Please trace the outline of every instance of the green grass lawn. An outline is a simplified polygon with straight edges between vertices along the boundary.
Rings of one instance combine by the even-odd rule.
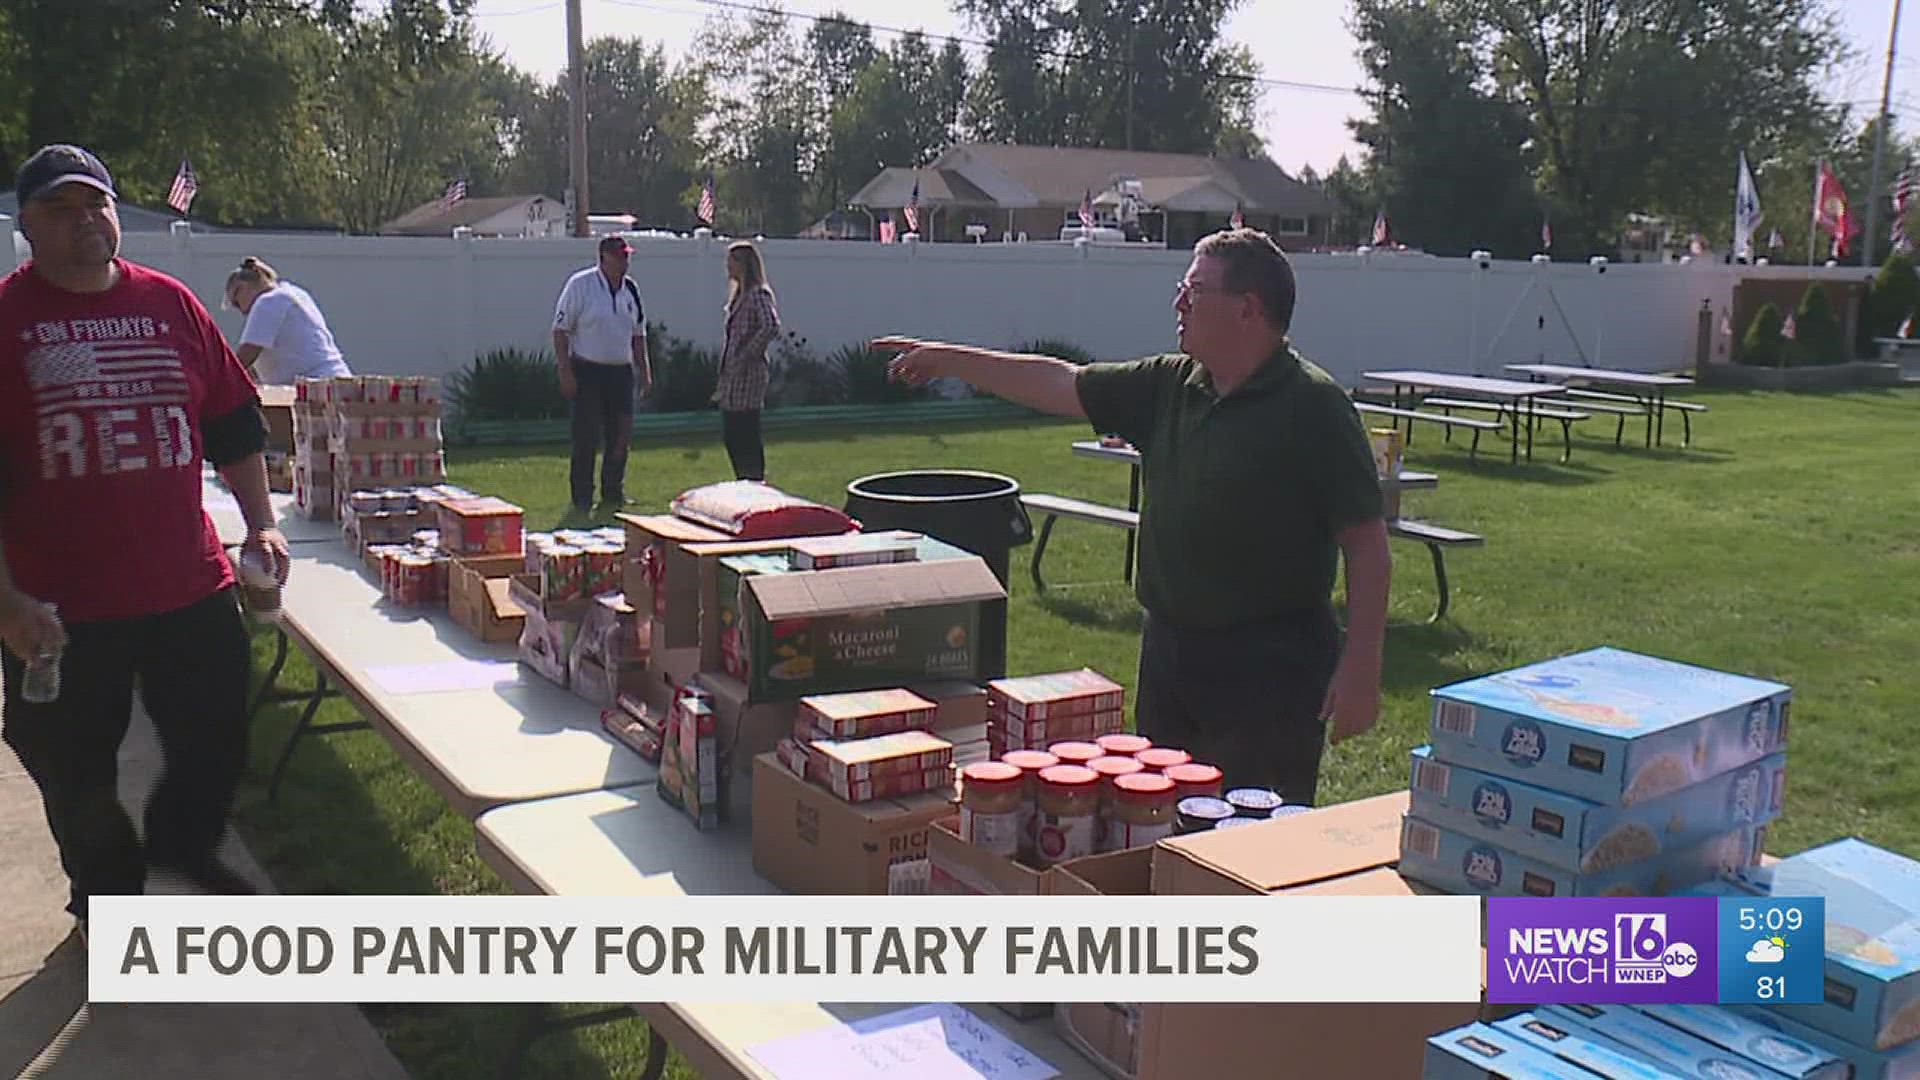
[[[1694,449],[1613,449],[1600,419],[1563,466],[1552,435],[1534,465],[1508,466],[1501,443],[1484,445],[1478,466],[1423,425],[1408,464],[1441,474],[1439,490],[1408,494],[1404,512],[1486,535],[1487,547],[1449,556],[1455,603],[1449,623],[1421,626],[1434,601],[1425,549],[1398,543],[1381,724],[1328,754],[1321,793],[1328,802],[1379,793],[1405,784],[1408,749],[1424,740],[1431,686],[1604,643],[1786,682],[1796,691],[1787,814],[1769,838],[1776,855],[1852,834],[1900,851],[1920,852],[1920,686],[1913,652],[1920,643],[1920,502],[1914,498],[1913,449],[1920,444],[1920,391],[1879,391],[1832,395],[1699,394],[1713,410],[1697,421]],[[475,855],[472,832],[375,734],[358,733],[309,742],[295,756],[278,805],[264,801],[264,777],[297,712],[283,705],[263,713],[239,813],[244,836],[286,893],[468,893],[508,891]],[[1038,422],[897,432],[866,429],[773,433],[768,447],[770,480],[780,488],[839,505],[849,479],[902,468],[967,467],[1005,472],[1028,489],[1123,503],[1126,468],[1069,454],[1081,425]],[[1025,574],[1026,549],[1014,550],[1009,668],[1020,674],[1089,664],[1130,685],[1135,677],[1139,613],[1120,577],[1121,535],[1109,529],[1063,521],[1048,550],[1048,580],[1069,585],[1037,596]],[[415,1078],[464,1078],[491,1068],[512,1033],[513,1008],[374,1006],[367,1010]],[[527,506],[531,528],[565,521],[567,457],[560,447],[452,450],[453,481]],[[630,1021],[546,1038],[535,1047],[526,1076],[637,1076],[645,1042],[643,1025]],[[646,509],[662,508],[677,491],[731,476],[718,438],[635,447],[628,490]],[[350,719],[349,706],[330,701],[321,719]],[[298,658],[282,681],[312,678]],[[669,1076],[692,1076],[678,1060]]]

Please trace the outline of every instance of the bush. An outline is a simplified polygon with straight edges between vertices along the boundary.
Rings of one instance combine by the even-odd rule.
[[[1068,361],[1075,364],[1084,365],[1094,362],[1095,358],[1085,350],[1069,342],[1047,339],[1041,339],[1023,343],[1012,347],[1014,352],[1044,355]]]
[[[843,345],[828,361],[839,370],[850,404],[891,404],[923,399],[931,395],[929,388],[894,381],[889,378],[888,367],[895,354],[872,349],[864,344]]]
[[[486,420],[525,420],[563,418],[569,415],[569,404],[561,392],[555,362],[551,352],[499,347],[475,358],[471,365],[447,378],[446,387],[449,408],[461,421]]]
[[[1787,347],[1787,363],[1798,366],[1813,366],[1843,363],[1850,357],[1841,326],[1825,289],[1815,283],[1806,290],[1795,314],[1796,336]]]
[[[1879,351],[1874,339],[1895,336],[1901,324],[1920,309],[1920,276],[1916,276],[1914,264],[1908,254],[1897,253],[1890,255],[1877,274],[1864,304],[1856,340],[1856,355],[1868,358],[1876,357]]]
[[[1780,332],[1784,320],[1778,308],[1773,303],[1766,303],[1757,312],[1741,342],[1738,358],[1741,363],[1754,366],[1777,367],[1784,363],[1784,343]]]
[[[684,412],[705,410],[712,407],[712,397],[717,386],[718,356],[713,352],[668,334],[664,325],[650,323],[648,327],[649,352],[654,376],[653,390],[646,401],[655,412]]]
[[[804,338],[794,331],[783,331],[769,350],[768,359],[770,368],[767,406],[814,406],[840,404],[847,399],[847,386],[841,370],[834,364],[815,355]]]

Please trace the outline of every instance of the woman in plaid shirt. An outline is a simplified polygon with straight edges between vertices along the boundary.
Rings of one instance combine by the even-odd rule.
[[[739,241],[729,246],[726,263],[729,280],[729,298],[726,310],[726,337],[714,399],[722,413],[724,442],[737,479],[765,480],[765,465],[761,421],[769,378],[766,350],[780,327],[774,292],[768,281],[761,255],[751,242]]]

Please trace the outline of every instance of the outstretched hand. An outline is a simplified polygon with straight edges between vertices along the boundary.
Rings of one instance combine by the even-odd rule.
[[[944,375],[943,364],[950,354],[944,345],[902,336],[887,336],[872,340],[869,347],[880,352],[898,353],[888,366],[890,380],[918,387]]]

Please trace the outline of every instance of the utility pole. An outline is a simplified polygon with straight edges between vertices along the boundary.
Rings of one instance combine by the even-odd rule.
[[[1136,11],[1136,17],[1130,20],[1128,46],[1129,52],[1127,70],[1128,79],[1125,133],[1125,146],[1130,152],[1134,147],[1133,135],[1135,104],[1135,90],[1137,82],[1137,49],[1136,44],[1138,19]]]
[[[1882,180],[1889,119],[1890,94],[1896,59],[1897,34],[1901,11],[1901,0],[1894,0],[1891,25],[1888,41],[1882,97],[1878,117],[1869,191],[1865,238],[1862,244],[1862,266],[1872,266],[1873,252],[1878,239],[1878,212],[1882,198]]]
[[[573,236],[586,237],[590,235],[588,216],[590,207],[587,162],[586,86],[583,51],[582,0],[567,0],[567,32],[570,121],[569,154],[570,187],[573,198]]]

